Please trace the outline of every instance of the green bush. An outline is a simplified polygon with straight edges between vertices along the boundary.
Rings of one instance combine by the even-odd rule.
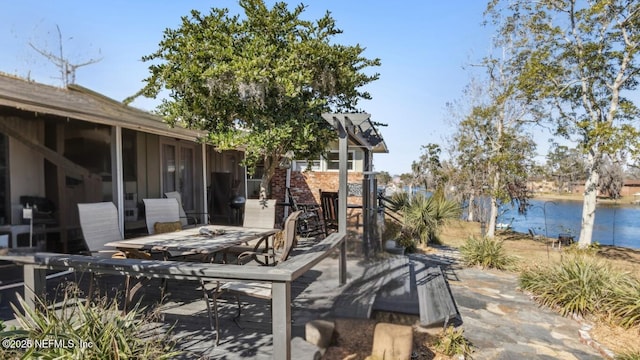
[[[623,327],[628,328],[636,326],[640,326],[640,280],[627,274],[622,274],[615,277],[620,280],[613,282],[609,282],[610,287],[607,294],[603,298],[601,302],[603,311],[607,312],[610,317],[616,320],[619,325]]]
[[[150,326],[154,319],[154,315],[147,312],[137,304],[128,313],[123,315],[116,301],[109,301],[104,297],[92,303],[80,301],[78,287],[72,286],[65,290],[63,301],[55,307],[48,307],[40,299],[36,310],[29,308],[20,296],[18,300],[24,314],[12,303],[14,313],[19,324],[17,329],[1,331],[0,336],[4,339],[22,340],[31,342],[32,346],[21,349],[10,349],[3,347],[0,351],[0,358],[76,359],[168,359],[180,354],[174,350],[175,343],[169,339],[171,330],[158,331]],[[52,346],[41,348],[33,345],[37,342],[43,342]]]
[[[591,256],[579,255],[575,255],[567,257],[554,266],[538,267],[524,270],[521,274],[519,280],[521,289],[532,292],[538,302],[549,307],[557,308],[562,315],[576,314],[583,315],[596,312],[604,296],[608,294],[611,286],[619,282],[619,275],[610,268],[606,263]]]
[[[457,355],[470,356],[472,352],[472,348],[471,343],[464,337],[462,328],[456,330],[453,326],[448,326],[438,338],[435,344],[436,350],[444,355],[451,356]]]
[[[640,352],[626,352],[628,353],[619,354],[615,356],[615,360],[640,360]]]
[[[471,237],[459,248],[464,262],[468,266],[480,266],[484,268],[493,268],[501,270],[511,268],[515,263],[515,259],[505,253],[502,241],[486,238],[479,238]]]

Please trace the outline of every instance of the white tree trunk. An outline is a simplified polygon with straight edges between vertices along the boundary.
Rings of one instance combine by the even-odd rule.
[[[588,167],[590,170],[585,185],[585,190],[583,202],[583,208],[581,226],[579,241],[579,247],[584,248],[588,246],[592,243],[593,228],[595,221],[595,217],[597,194],[597,187],[599,180],[599,175],[596,157],[591,152],[588,156]]]
[[[469,197],[468,209],[467,220],[469,222],[473,222],[474,220],[474,214],[475,208],[474,206],[475,196],[472,192]]]
[[[498,201],[496,196],[492,194],[490,201],[490,206],[489,223],[487,227],[486,238],[495,238],[495,232],[498,214]],[[500,182],[500,172],[495,170],[493,180],[493,188],[498,189]]]

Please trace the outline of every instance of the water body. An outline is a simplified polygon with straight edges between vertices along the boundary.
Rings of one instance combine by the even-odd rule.
[[[559,233],[570,233],[577,238],[579,237],[582,211],[582,201],[532,200],[531,205],[526,215],[518,214],[517,209],[506,206],[502,208],[503,213],[499,216],[498,223],[511,223],[513,231],[528,233],[529,229],[533,229],[536,234],[541,234],[550,237],[557,237]],[[640,249],[640,206],[628,205],[599,204],[596,209],[595,222],[593,232],[593,240],[603,245],[612,245]]]

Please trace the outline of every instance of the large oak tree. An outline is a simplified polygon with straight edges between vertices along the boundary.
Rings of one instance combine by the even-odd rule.
[[[244,148],[246,156],[246,164],[250,171],[260,164],[265,165],[261,185],[261,197],[268,197],[268,184],[283,156],[293,154],[298,159],[316,159],[323,153],[330,141],[336,138],[335,131],[319,116],[324,112],[339,112],[358,111],[358,100],[371,98],[361,87],[379,78],[379,74],[367,72],[370,67],[381,65],[379,59],[369,59],[363,56],[364,48],[359,45],[348,46],[335,43],[335,36],[341,34],[329,12],[318,20],[310,21],[301,18],[306,6],[298,5],[291,11],[286,3],[278,2],[271,8],[267,8],[262,0],[239,0],[244,15],[230,15],[228,9],[213,8],[208,16],[193,10],[189,16],[182,17],[182,25],[176,29],[166,29],[158,50],[150,55],[143,57],[143,61],[151,63],[149,76],[144,87],[137,95],[155,98],[165,90],[169,93],[157,110],[169,124],[208,131],[207,141],[220,149]]]

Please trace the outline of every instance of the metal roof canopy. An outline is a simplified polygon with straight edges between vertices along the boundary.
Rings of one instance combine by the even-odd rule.
[[[357,145],[365,148],[373,153],[388,153],[389,151],[384,140],[370,119],[371,115],[367,113],[325,113],[321,116],[335,128],[338,129],[338,123],[342,122],[346,130],[348,135]]]

